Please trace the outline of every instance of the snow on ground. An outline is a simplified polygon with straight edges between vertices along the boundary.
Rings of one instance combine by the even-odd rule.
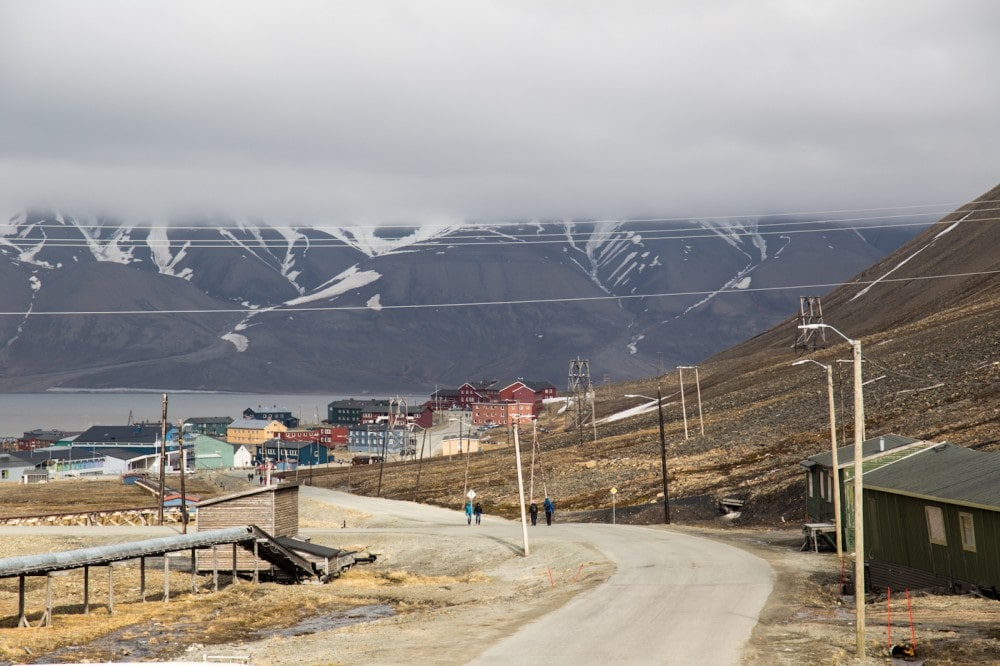
[[[247,337],[236,333],[229,333],[221,336],[221,338],[233,344],[239,352],[246,352],[249,346],[249,342]]]
[[[359,271],[358,266],[354,265],[336,276],[326,283],[317,291],[311,294],[287,301],[285,305],[291,306],[300,305],[314,301],[333,298],[353,289],[358,289],[374,282],[382,277],[380,273],[373,271]]]

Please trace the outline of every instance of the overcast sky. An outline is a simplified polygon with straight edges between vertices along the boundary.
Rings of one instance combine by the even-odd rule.
[[[1000,89],[996,72],[1000,57],[1000,1],[923,0],[689,0],[553,0],[274,1],[2,0],[0,4],[0,212],[42,204],[79,212],[98,210],[146,217],[198,212],[350,222],[745,214],[965,202],[1000,182]]]

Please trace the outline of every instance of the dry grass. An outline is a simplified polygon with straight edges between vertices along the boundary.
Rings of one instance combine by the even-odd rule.
[[[118,478],[84,478],[63,479],[56,482],[30,485],[0,484],[0,517],[6,517],[78,511],[108,510],[157,507],[158,497],[140,486],[123,484]],[[189,476],[185,483],[187,493],[203,499],[214,497],[226,492],[216,484],[207,472]],[[168,480],[168,485],[180,486],[177,478]]]
[[[113,614],[108,612],[107,575],[103,569],[91,572],[90,615],[83,615],[82,571],[55,577],[52,626],[44,629],[17,629],[17,579],[0,581],[0,631],[5,635],[0,644],[0,661],[23,663],[37,656],[59,650],[70,650],[74,660],[112,660],[128,655],[143,645],[153,644],[157,658],[176,657],[180,646],[196,642],[207,645],[241,641],[255,634],[291,626],[304,619],[323,613],[347,611],[365,601],[344,598],[335,586],[313,585],[244,584],[223,587],[218,593],[213,593],[211,576],[198,576],[196,593],[191,592],[189,573],[174,572],[171,576],[171,600],[163,602],[163,574],[147,570],[147,601],[141,602],[138,566],[115,567],[114,580],[115,598]],[[45,579],[31,580],[26,593],[32,625],[38,626],[45,597]]]

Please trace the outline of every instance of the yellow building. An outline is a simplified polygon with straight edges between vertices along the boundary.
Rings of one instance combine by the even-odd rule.
[[[232,422],[227,429],[227,439],[229,443],[234,444],[257,445],[262,444],[268,440],[278,438],[277,433],[285,433],[289,429],[277,420],[263,420],[239,419]]]

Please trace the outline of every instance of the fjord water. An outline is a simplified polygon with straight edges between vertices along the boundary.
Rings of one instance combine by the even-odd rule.
[[[80,432],[94,425],[126,425],[131,414],[132,422],[148,421],[159,422],[162,409],[162,392],[144,392],[111,391],[107,392],[58,392],[19,394],[0,394],[0,437],[20,437],[24,432],[36,429],[59,430],[66,432]],[[168,421],[173,423],[186,418],[212,416],[240,418],[246,408],[284,407],[305,423],[312,423],[326,418],[328,402],[351,397],[359,399],[390,397],[390,394],[373,396],[362,393],[354,396],[316,394],[312,395],[286,395],[173,392],[168,391]],[[429,396],[404,396],[409,404],[423,403]]]

